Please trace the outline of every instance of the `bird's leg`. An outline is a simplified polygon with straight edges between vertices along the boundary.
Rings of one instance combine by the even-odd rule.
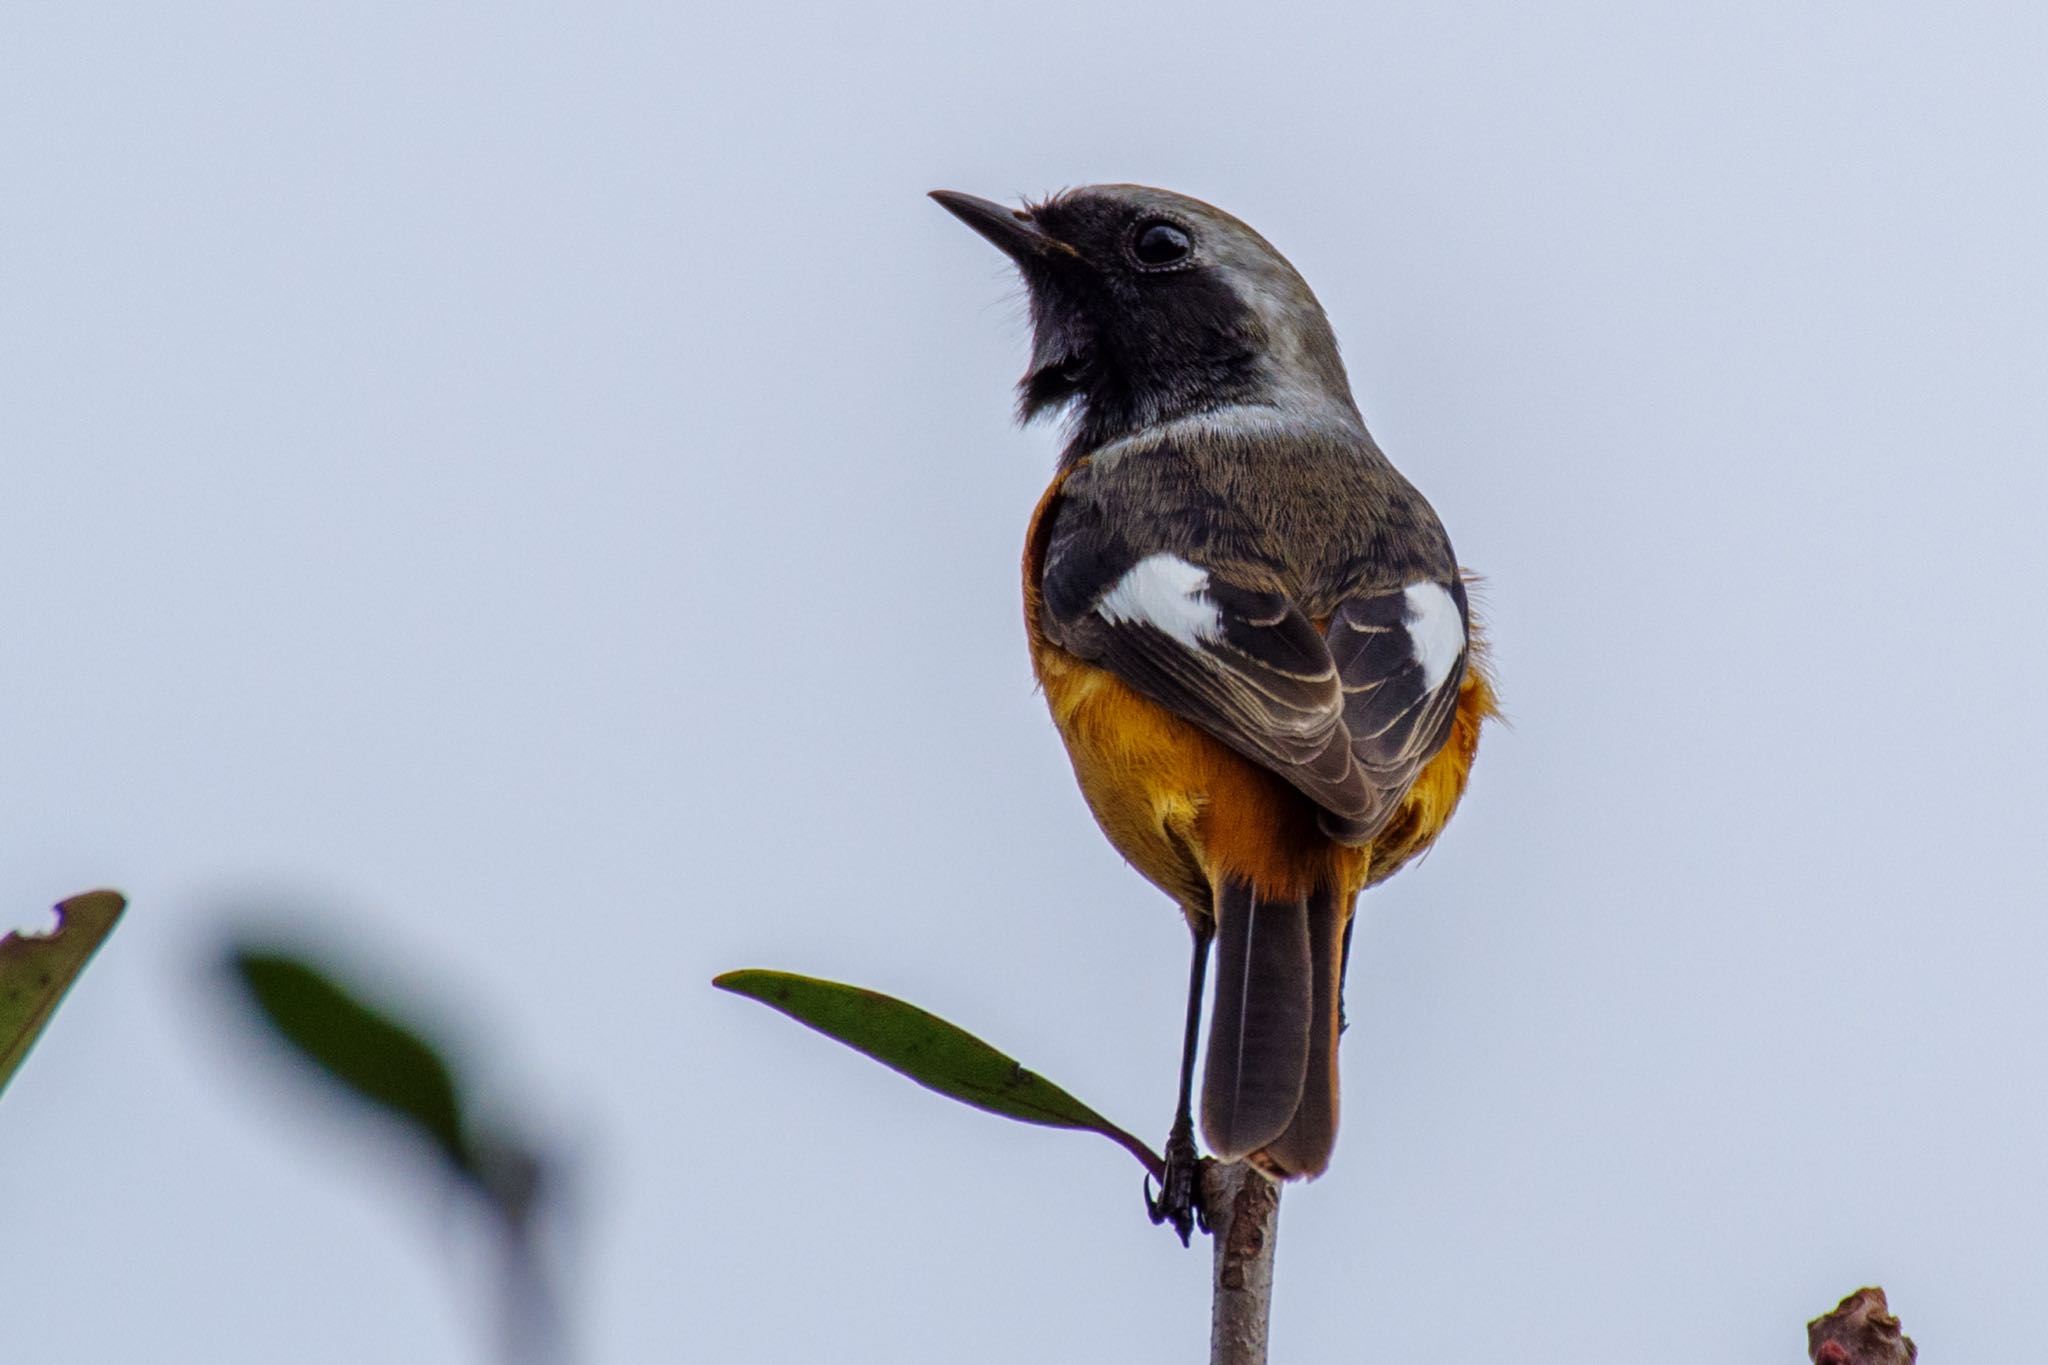
[[[1195,922],[1177,1114],[1164,1151],[1164,1172],[1159,1193],[1155,1198],[1147,1191],[1147,1209],[1153,1223],[1169,1223],[1186,1246],[1196,1222],[1206,1231],[1210,1230],[1198,1200],[1199,1158],[1195,1144],[1192,1110],[1192,1083],[1198,1045],[1201,1011],[1213,924],[1205,919]]]

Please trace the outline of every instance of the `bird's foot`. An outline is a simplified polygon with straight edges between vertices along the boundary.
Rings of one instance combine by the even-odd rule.
[[[1199,1201],[1200,1160],[1193,1139],[1192,1122],[1185,1116],[1177,1120],[1166,1145],[1160,1191],[1156,1196],[1152,1193],[1149,1175],[1145,1183],[1145,1200],[1148,1213],[1154,1224],[1164,1223],[1171,1226],[1185,1246],[1189,1244],[1192,1231],[1198,1224],[1204,1233],[1211,1230]]]

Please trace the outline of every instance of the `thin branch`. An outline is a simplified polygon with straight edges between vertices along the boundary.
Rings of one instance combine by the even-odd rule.
[[[500,1347],[504,1365],[569,1365],[570,1355],[543,1227],[544,1219],[560,1210],[554,1195],[555,1165],[539,1152],[505,1134],[486,1129],[475,1139],[481,1162],[475,1186],[498,1251]]]
[[[1211,1365],[1262,1365],[1266,1362],[1280,1186],[1241,1161],[1227,1165],[1204,1160],[1201,1181],[1203,1211],[1214,1240]]]

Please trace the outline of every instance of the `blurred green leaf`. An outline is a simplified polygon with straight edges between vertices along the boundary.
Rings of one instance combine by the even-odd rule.
[[[57,925],[48,935],[10,934],[0,939],[0,1090],[2,1092],[79,973],[114,927],[125,907],[125,899],[115,891],[97,890],[72,897],[56,905]]]
[[[402,1119],[432,1142],[461,1174],[476,1181],[483,1175],[478,1151],[471,1140],[455,1075],[439,1051],[416,1031],[369,1004],[320,969],[288,954],[242,947],[231,951],[231,964],[260,1014],[302,1057],[366,1101]]]
[[[718,989],[755,999],[870,1057],[926,1087],[977,1108],[1026,1123],[1100,1133],[1123,1146],[1157,1175],[1160,1159],[1139,1141],[1057,1086],[959,1027],[894,997],[840,983],[770,970],[743,970],[723,974],[712,981]]]

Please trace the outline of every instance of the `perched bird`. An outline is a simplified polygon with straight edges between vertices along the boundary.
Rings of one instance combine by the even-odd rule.
[[[1025,537],[1023,598],[1032,662],[1089,808],[1116,849],[1184,911],[1194,942],[1179,1101],[1154,1221],[1170,1221],[1185,1242],[1193,1219],[1197,1162],[1189,1110],[1204,978],[1212,939],[1218,964],[1202,1093],[1202,1136],[1219,1159],[1247,1159],[1275,1179],[1319,1175],[1328,1165],[1338,1125],[1337,1051],[1349,930],[1357,895],[1430,847],[1463,795],[1483,721],[1496,712],[1459,565],[1438,516],[1368,435],[1322,307],[1287,259],[1237,218],[1183,195],[1129,184],[1077,189],[1019,209],[948,190],[932,197],[1012,258],[1028,289],[1033,343],[1019,403],[1022,420],[1064,410],[1072,433]]]

